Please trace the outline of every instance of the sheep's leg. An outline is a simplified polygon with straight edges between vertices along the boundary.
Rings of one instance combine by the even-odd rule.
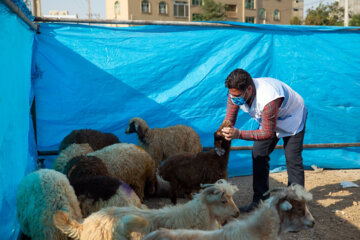
[[[177,184],[173,183],[171,183],[171,201],[175,206],[177,202]]]
[[[138,196],[141,201],[141,203],[143,203],[144,197],[144,186],[133,185],[129,185],[133,188],[134,191]]]

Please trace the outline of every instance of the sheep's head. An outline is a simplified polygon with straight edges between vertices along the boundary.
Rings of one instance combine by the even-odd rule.
[[[273,205],[275,205],[280,217],[281,221],[280,232],[284,233],[289,232],[299,232],[297,231],[308,229],[314,227],[315,221],[307,206],[307,202],[312,199],[312,195],[308,192],[301,186],[297,184],[293,184],[286,188],[272,190],[269,192],[277,192],[271,198],[266,201]]]
[[[210,211],[220,223],[222,223],[229,219],[233,217],[239,217],[239,210],[232,198],[233,194],[239,189],[236,186],[229,183],[225,180],[221,179],[214,184],[205,184],[200,186],[206,188],[200,193],[196,196],[204,201],[204,202],[208,207]]]
[[[148,220],[140,216],[139,216],[131,214],[123,216],[121,219],[119,219],[116,225],[114,231],[114,239],[122,240],[131,239],[140,239],[143,235],[145,229],[149,224]]]
[[[227,141],[224,136],[222,132],[222,129],[225,127],[232,127],[232,123],[228,120],[225,120],[214,134],[214,147],[217,148],[226,148],[230,146],[230,141]]]
[[[128,134],[136,132],[139,138],[140,139],[142,140],[144,138],[145,134],[149,128],[147,124],[144,119],[137,117],[133,117],[135,118],[130,119],[127,127],[125,133]]]

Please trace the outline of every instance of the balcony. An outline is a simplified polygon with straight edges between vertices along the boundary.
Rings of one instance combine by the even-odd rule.
[[[229,18],[238,18],[237,12],[231,11],[226,11],[225,13],[228,19]]]

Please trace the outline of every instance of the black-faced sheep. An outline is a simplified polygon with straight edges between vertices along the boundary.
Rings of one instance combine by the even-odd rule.
[[[105,214],[101,211],[91,215],[91,221],[87,221],[87,219],[82,223],[72,219],[66,212],[59,211],[58,213],[54,215],[54,223],[59,229],[70,237],[81,240],[125,240],[132,239],[132,234],[137,233],[142,233],[143,229],[148,225],[148,221],[140,216],[132,215],[127,215],[120,218],[115,218],[111,213]],[[134,235],[137,236],[142,236],[140,235]]]
[[[120,143],[118,137],[111,133],[104,133],[96,130],[88,129],[82,129],[78,130],[74,130],[63,139],[59,146],[59,152],[63,150],[72,144],[79,144],[88,143],[93,150],[95,151],[103,148],[104,147],[117,143]]]
[[[143,200],[145,194],[150,195],[154,193],[156,185],[155,166],[154,160],[151,157],[145,150],[133,144],[123,143],[114,144],[97,151],[87,154],[87,156],[95,156],[99,158],[103,161],[111,176],[119,179],[128,184],[134,190],[141,200]]]
[[[103,209],[98,212],[91,215],[84,220],[82,224],[72,224],[74,221],[69,221],[60,228],[67,229],[66,233],[71,236],[79,235],[80,231],[94,232],[90,234],[96,235],[96,232],[103,232],[108,231],[107,235],[111,236],[116,223],[126,215],[132,215],[139,216],[147,220],[149,225],[143,228],[142,232],[146,234],[162,227],[173,229],[185,228],[192,229],[198,229],[209,230],[219,228],[221,223],[233,217],[238,216],[239,212],[231,197],[237,189],[236,186],[229,184],[225,180],[221,180],[216,183],[208,186],[200,193],[196,195],[194,199],[183,205],[179,205],[170,207],[165,207],[161,209],[142,209],[126,207],[114,207]],[[107,226],[101,227],[93,227],[99,222],[108,222]],[[53,218],[57,218],[56,214]]]
[[[67,236],[60,231],[53,223],[53,215],[60,210],[66,212],[72,218],[76,220],[81,220],[82,218],[80,207],[74,191],[65,175],[56,171],[48,169],[42,169],[29,174],[23,178],[18,187],[16,199],[17,217],[20,224],[21,231],[27,236],[33,239],[42,240],[66,240]]]
[[[231,123],[226,120],[214,134],[215,145],[215,149],[194,154],[195,153],[180,153],[170,157],[164,161],[164,162],[159,168],[159,174],[162,178],[170,183],[171,189],[171,201],[176,205],[176,199],[180,191],[187,194],[200,189],[200,184],[208,183],[212,183],[218,180],[218,179],[227,178],[227,168],[231,144],[231,142],[226,140],[223,136],[221,130],[224,127],[230,126]]]
[[[82,212],[83,217],[86,217],[92,213],[106,207],[115,206],[121,207],[122,206],[134,206],[144,208],[139,198],[133,190],[125,183],[114,177],[110,177],[107,168],[100,158],[92,156],[79,156],[70,160],[66,166],[64,172],[68,177],[71,185],[72,185],[78,198]]]
[[[87,144],[72,144],[63,150],[62,150],[54,161],[52,167],[55,170],[63,173],[66,165],[71,159],[77,156],[85,155],[88,153],[93,152],[93,150],[90,146],[90,145],[86,143]]]
[[[151,155],[154,160],[157,168],[161,163],[162,161],[171,156],[181,152],[186,152],[197,153],[202,151],[202,147],[199,136],[192,128],[185,125],[177,125],[164,128],[154,128],[150,129],[147,124],[144,120],[138,117],[133,117],[135,118],[130,119],[126,131],[127,134],[136,132],[138,137],[138,144],[143,148]]]
[[[307,207],[307,201],[311,200],[311,194],[305,191],[303,187],[299,185],[293,185],[279,191],[273,196],[260,205],[260,207],[256,210],[247,218],[243,220],[236,220],[226,225],[221,229],[213,231],[185,230],[177,230],[161,229],[154,232],[145,237],[144,240],[220,240],[218,239],[227,240],[278,240],[281,234],[289,232],[296,232],[302,230],[308,229],[313,227],[315,223],[314,219]]]

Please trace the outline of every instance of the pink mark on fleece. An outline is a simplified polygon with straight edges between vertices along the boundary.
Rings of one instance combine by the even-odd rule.
[[[123,189],[127,196],[130,196],[133,191],[133,190],[130,186],[123,182],[121,182],[121,185]]]

